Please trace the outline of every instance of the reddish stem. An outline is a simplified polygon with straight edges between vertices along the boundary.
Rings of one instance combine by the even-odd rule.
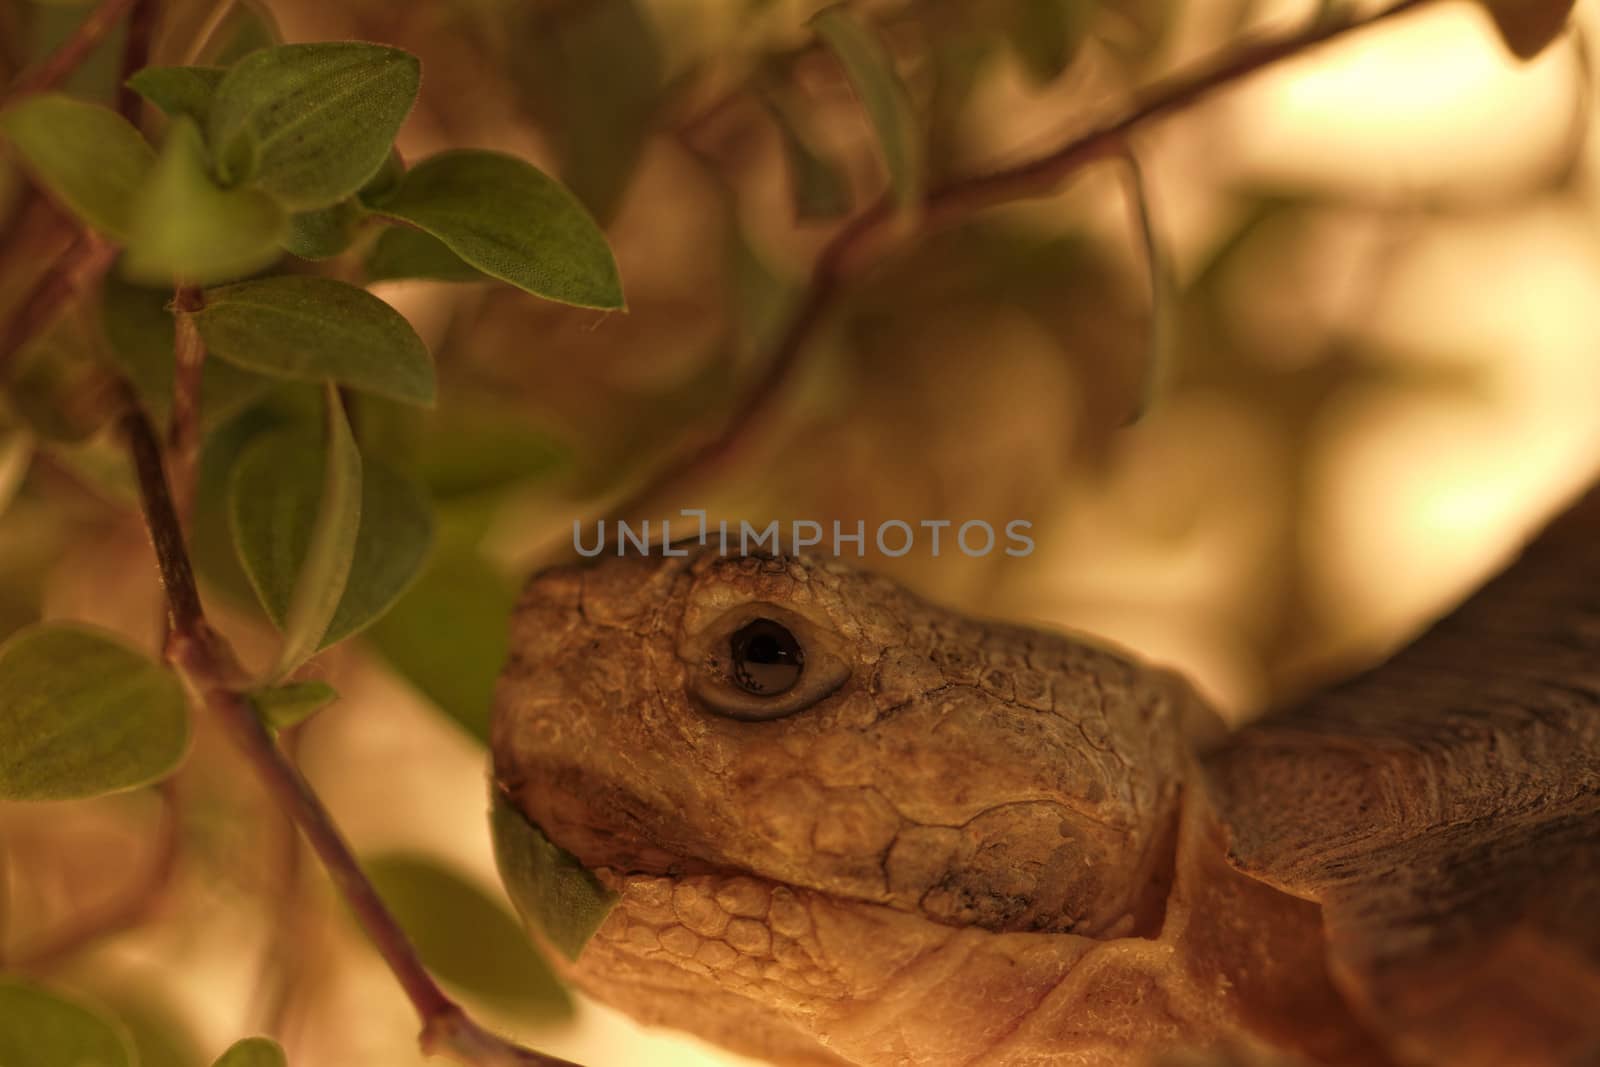
[[[67,39],[51,54],[15,79],[0,107],[7,106],[24,95],[53,88],[79,67],[137,0],[102,0],[101,4],[84,19]]]
[[[1130,133],[1148,122],[1170,116],[1264,68],[1345,35],[1407,13],[1434,0],[1398,0],[1389,7],[1362,19],[1319,20],[1300,33],[1232,49],[1224,58],[1193,72],[1159,82],[1140,94],[1131,108],[1045,155],[984,174],[962,177],[929,192],[916,228],[919,234],[943,227],[990,206],[1053,194],[1064,180],[1092,162],[1120,154]],[[845,225],[826,245],[813,267],[809,283],[763,374],[750,387],[731,421],[715,437],[670,463],[641,488],[611,508],[614,514],[627,519],[645,512],[676,488],[717,474],[738,455],[771,410],[799,364],[804,350],[835,303],[845,271],[902,219],[886,197]]]
[[[280,749],[242,693],[243,676],[229,648],[206,622],[169,485],[156,432],[129,392],[121,426],[130,450],[143,509],[169,605],[169,634],[166,653],[201,703],[217,716],[279,807],[293,818],[368,936],[397,979],[422,1021],[422,1048],[480,1067],[573,1067],[565,1061],[510,1044],[477,1026],[439,987],[423,965],[413,945],[361,869],[357,859],[313,789]]]

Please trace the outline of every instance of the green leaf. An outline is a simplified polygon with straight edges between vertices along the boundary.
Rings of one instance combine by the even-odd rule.
[[[1143,170],[1136,156],[1130,150],[1125,157],[1134,212],[1151,292],[1151,305],[1148,352],[1140,397],[1128,420],[1130,424],[1142,418],[1156,399],[1169,386],[1178,350],[1178,306],[1181,295],[1156,229]]]
[[[322,413],[322,387],[298,383],[273,382],[274,387],[259,400],[205,438],[201,451],[190,540],[193,564],[209,587],[228,599],[234,609],[251,614],[256,621],[271,625],[239,557],[231,529],[231,481],[245,453],[267,435],[297,427],[308,437],[313,455],[320,457],[319,439],[313,429]],[[320,491],[320,467],[310,474],[313,495]]]
[[[432,550],[435,536],[432,509],[422,489],[387,465],[377,460],[368,462],[363,486],[362,521],[358,537],[356,559],[345,593],[327,631],[324,643],[331,644],[365,629],[388,612],[421,574]]]
[[[281,45],[249,54],[231,67],[217,89],[209,116],[207,139],[216,154],[223,179],[230,183],[248,181],[297,211],[326,207],[355,193],[383,166],[393,141],[416,96],[421,72],[417,58],[402,50],[358,42]]]
[[[24,627],[0,646],[0,800],[59,800],[85,798],[145,785],[167,775],[179,762],[188,744],[188,723],[182,686],[170,672],[105,631],[81,625],[51,623]]]
[[[283,614],[283,646],[273,675],[280,677],[306,661],[321,645],[344,594],[356,552],[357,537],[361,523],[362,485],[362,460],[336,387],[329,383],[325,395],[325,448],[320,495]],[[242,534],[273,522],[259,510],[262,501],[242,501],[234,495],[235,534],[241,546],[250,543]],[[279,518],[280,523],[295,516],[294,510]],[[274,532],[281,537],[286,530],[279,524]],[[249,569],[250,557],[241,553]]]
[[[299,430],[283,430],[268,434],[248,447],[234,469],[229,490],[230,523],[238,555],[266,613],[275,624],[286,628],[295,577],[303,572],[322,498],[325,459],[322,443]],[[433,521],[427,500],[416,486],[377,459],[366,459],[361,466],[359,520],[353,559],[341,596],[320,640],[323,648],[365,628],[391,608],[421,572],[433,544]]]
[[[290,217],[287,231],[283,239],[283,247],[293,255],[308,260],[320,260],[330,258],[343,252],[354,240],[359,224],[366,214],[365,210],[355,199],[347,199],[326,208],[296,214]]]
[[[121,268],[125,276],[137,282],[207,284],[251,273],[275,261],[280,255],[278,244],[287,224],[283,212],[270,196],[250,188],[222,189],[211,177],[205,148],[198,128],[188,117],[172,122],[159,159],[131,207],[127,245]]]
[[[925,159],[919,128],[905,87],[893,65],[892,59],[876,36],[844,4],[827,8],[812,18],[810,25],[838,58],[872,124],[889,173],[891,187],[897,205],[904,210],[919,203],[923,193]]]
[[[452,282],[480,282],[490,280],[488,276],[466,263],[439,239],[427,233],[404,226],[390,226],[383,230],[365,262],[364,268],[368,280],[423,279]]]
[[[331,686],[319,681],[304,681],[254,689],[247,695],[253,709],[265,725],[274,730],[284,730],[298,724],[337,699],[338,694]]]
[[[374,295],[336,280],[305,276],[272,276],[206,291],[204,308],[193,314],[209,353],[247,369],[280,378],[308,381],[328,380],[402,401],[431,405],[434,397],[434,371],[427,349],[403,316]]]
[[[215,1062],[214,1067],[287,1067],[287,1061],[283,1049],[275,1042],[265,1037],[252,1037],[236,1042]]]
[[[243,58],[261,49],[273,47],[283,43],[283,35],[271,10],[263,0],[231,0],[228,10],[201,55],[217,65],[226,68]],[[208,19],[215,10],[214,5],[202,5],[202,10]]]
[[[587,0],[581,5],[559,8],[536,5],[513,5],[513,16],[527,19],[508,26],[508,39],[515,43],[505,56],[506,71],[519,89],[522,103],[549,134],[560,162],[559,177],[599,220],[611,219],[631,181],[653,128],[663,92],[666,63],[659,38],[639,0]]]
[[[398,184],[406,170],[404,161],[396,149],[391,148],[382,166],[358,191],[357,196],[364,201],[384,195],[393,190]]]
[[[0,977],[0,1063],[7,1067],[136,1067],[131,1043],[121,1027],[82,1004],[16,978]]]
[[[572,1000],[548,964],[530,944],[517,919],[504,906],[466,878],[427,857],[404,853],[386,853],[367,860],[362,866],[418,952],[424,965],[440,979],[516,1016],[549,1019],[568,1017],[572,1011]]]
[[[617,902],[618,896],[604,887],[575,857],[552,842],[495,787],[491,815],[491,828],[497,864],[503,882],[525,926],[574,961]]]
[[[117,1020],[129,1036],[138,1067],[202,1067],[210,1060],[199,1052],[186,1024],[185,1013],[178,1011],[165,995],[166,975],[160,965],[109,968],[89,954],[64,970],[61,976],[76,991],[81,991]]]
[[[1566,27],[1576,0],[1479,0],[1493,21],[1509,51],[1520,60],[1529,60],[1541,53],[1559,37]]]
[[[1008,30],[1010,43],[1030,78],[1037,85],[1048,84],[1064,73],[1088,37],[1095,11],[1094,0],[1013,0],[1012,18]]]
[[[0,113],[0,129],[42,186],[56,199],[86,223],[118,241],[126,239],[133,199],[156,161],[154,151],[135,128],[113,110],[56,93],[36,93]]]
[[[797,127],[797,117],[773,97],[767,102],[784,147],[797,219],[804,221],[836,218],[849,213],[853,198],[848,180],[836,165],[820,156]]]
[[[498,490],[537,479],[548,479],[573,468],[572,450],[546,428],[531,422],[525,412],[480,403],[465,408],[440,407],[428,424],[420,443],[421,476],[436,499],[445,500]]]
[[[146,410],[164,430],[172,403],[174,370],[175,320],[170,308],[172,290],[139,287],[108,274],[101,291],[101,323],[114,362],[132,382]],[[275,381],[246,371],[220,359],[207,359],[203,365],[200,413],[202,431],[208,433],[227,422],[265,395]]]
[[[579,306],[602,308],[622,307],[623,299],[615,263],[601,231],[580,203],[567,189],[525,161],[504,154],[478,150],[455,150],[427,158],[407,172],[395,190],[371,203],[375,211],[411,223],[437,238],[470,265],[533,294]]]
[[[204,66],[153,66],[137,71],[125,83],[171,118],[187,117],[204,126],[208,119],[210,109],[216,90],[226,73],[225,68]]]
[[[517,597],[516,585],[475,554],[442,552],[404,596],[371,630],[371,636],[385,659],[464,730],[487,746],[491,706],[496,680],[508,654],[507,621]]]

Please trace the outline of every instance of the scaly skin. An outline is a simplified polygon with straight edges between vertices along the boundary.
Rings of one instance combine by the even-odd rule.
[[[628,558],[546,572],[530,584],[516,617],[511,658],[498,695],[493,742],[497,783],[525,814],[622,894],[620,903],[570,972],[580,987],[624,1010],[787,1065],[1128,1065],[1169,1047],[1209,1047],[1348,1065],[1386,1063],[1327,980],[1318,908],[1235,873],[1224,860],[1223,836],[1199,787],[1196,753],[1220,734],[1215,720],[1176,679],[1078,639],[970,619],[923,602],[889,582],[819,558],[722,558],[702,552],[686,558]],[[707,650],[752,603],[806,630],[808,665],[829,658],[849,669],[843,685],[793,715],[761,723],[713,715],[693,691],[711,664]]]

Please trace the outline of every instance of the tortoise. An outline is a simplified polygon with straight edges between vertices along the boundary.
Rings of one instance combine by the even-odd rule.
[[[620,897],[566,973],[581,989],[649,1023],[666,1024],[782,1065],[1139,1065],[1197,1053],[1205,1063],[1573,1067],[1600,1062],[1600,488],[1543,533],[1512,567],[1382,666],[1229,734],[1182,680],[1091,639],[967,618],[841,561],[806,556],[638,555],[549,569],[530,580],[514,618],[512,652],[496,696],[492,762],[499,795]]]

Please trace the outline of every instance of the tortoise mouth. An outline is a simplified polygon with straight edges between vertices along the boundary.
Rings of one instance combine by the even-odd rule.
[[[711,860],[688,849],[664,847],[657,842],[646,826],[625,827],[632,819],[601,820],[594,817],[594,810],[579,799],[585,792],[581,786],[567,789],[562,775],[550,775],[550,782],[495,783],[496,792],[524,819],[584,868],[616,886],[647,880],[680,880],[691,877],[744,878],[769,886],[803,890],[837,900],[873,904],[887,903],[870,895],[838,891],[836,887],[797,883],[753,864]]]
[[[934,881],[920,893],[898,895],[849,878],[799,875],[762,862],[762,856],[716,855],[696,847],[697,827],[674,826],[671,818],[636,794],[597,781],[580,767],[548,768],[534,779],[498,785],[514,808],[614,892],[644,884],[747,880],[772,891],[780,889],[842,906],[880,908],[942,927],[983,930],[993,933],[1064,935],[1099,941],[1125,938],[1152,939],[1160,935],[1174,882],[1178,829],[1176,816],[1155,846],[1141,877],[1142,888],[1130,894],[1126,906],[1109,921],[1047,922],[1020,912],[1015,915],[981,911],[989,898],[980,896],[965,910],[939,903],[961,892],[952,882]]]

